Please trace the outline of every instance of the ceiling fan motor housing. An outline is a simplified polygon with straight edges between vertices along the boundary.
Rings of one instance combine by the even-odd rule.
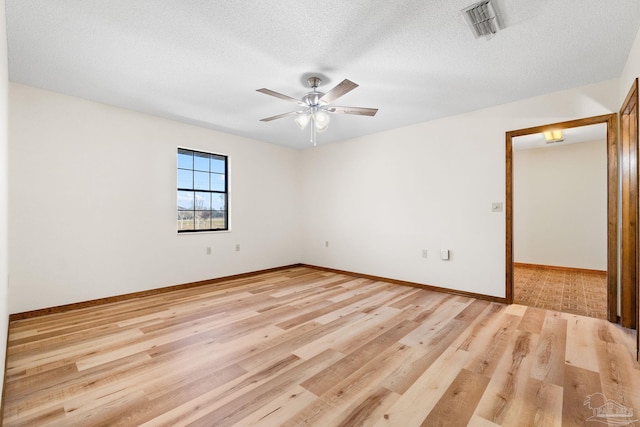
[[[303,95],[302,101],[311,107],[318,106],[322,103],[321,102],[320,98],[324,95],[324,93],[314,90],[314,91],[307,93],[304,97]]]
[[[303,96],[302,101],[311,107],[318,107],[321,103],[321,98],[324,94],[324,93],[316,90],[319,85],[320,85],[322,81],[319,77],[312,76],[307,79],[308,84],[312,89],[312,91]]]
[[[307,79],[307,82],[310,87],[315,90],[321,84],[322,80],[318,77],[312,76]]]

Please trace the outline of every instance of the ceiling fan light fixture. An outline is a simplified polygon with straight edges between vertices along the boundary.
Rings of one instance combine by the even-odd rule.
[[[296,117],[294,121],[298,127],[302,130],[304,130],[309,122],[310,120],[310,114],[306,113],[302,113],[304,114],[300,114]]]
[[[326,130],[327,129],[330,122],[330,118],[328,114],[322,111],[319,111],[315,113],[314,112],[313,117],[314,123],[318,132],[322,132]]]
[[[495,34],[501,27],[498,16],[492,4],[491,0],[482,0],[462,10],[462,13],[475,38],[485,37],[489,38]]]

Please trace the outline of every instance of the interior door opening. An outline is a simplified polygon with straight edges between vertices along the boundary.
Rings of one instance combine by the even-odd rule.
[[[618,205],[618,155],[617,132],[617,114],[611,114],[600,116],[512,131],[506,133],[506,201],[505,205],[506,219],[506,298],[511,304],[514,300],[514,267],[516,260],[514,256],[514,216],[519,214],[514,212],[514,172],[513,168],[514,154],[514,138],[537,135],[542,138],[541,134],[561,129],[567,132],[587,126],[602,124],[606,127],[604,144],[606,152],[606,226],[606,249],[606,258],[604,262],[606,269],[605,287],[606,301],[606,318],[610,321],[617,321],[618,268],[617,231]],[[582,268],[587,271],[592,269]],[[553,139],[553,133],[549,136]]]
[[[542,134],[531,134],[513,138],[513,197],[514,303],[608,320],[607,301],[607,125],[602,123],[592,125],[556,130]]]

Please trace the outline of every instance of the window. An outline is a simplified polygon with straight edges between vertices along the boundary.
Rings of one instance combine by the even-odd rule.
[[[177,159],[177,232],[192,232],[218,230],[228,230],[228,215],[227,156],[178,148]]]

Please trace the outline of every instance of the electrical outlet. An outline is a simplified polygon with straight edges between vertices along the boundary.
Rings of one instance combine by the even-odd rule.
[[[240,244],[236,244],[235,246],[235,250],[236,252],[240,251]]]
[[[443,249],[440,251],[441,259],[444,260],[449,260],[450,258],[450,251],[447,249]]]
[[[422,252],[422,256],[423,258],[427,258],[428,256],[428,251],[425,249],[423,249]]]

